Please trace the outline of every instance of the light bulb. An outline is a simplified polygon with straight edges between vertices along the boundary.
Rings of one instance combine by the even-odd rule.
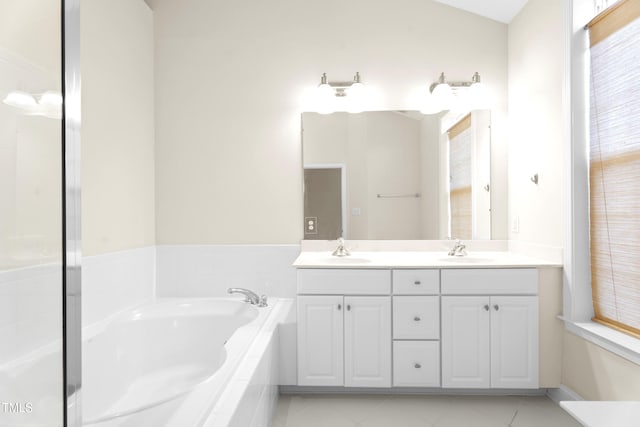
[[[319,85],[316,92],[317,110],[318,114],[332,114],[335,110],[335,94],[333,89],[328,83],[324,83]]]
[[[476,82],[471,85],[468,96],[469,104],[471,110],[477,110],[484,109],[488,108],[489,100],[488,90],[484,84],[479,82]]]
[[[349,87],[347,92],[349,97],[350,96],[357,96],[361,94],[364,89],[364,85],[359,82],[355,82],[357,83],[354,83]]]
[[[347,111],[350,113],[361,113],[364,109],[364,85],[359,82],[354,82],[347,90]]]
[[[439,83],[434,89],[432,94],[436,105],[442,110],[450,110],[454,101],[454,96],[451,87],[446,83]]]
[[[436,101],[433,95],[429,91],[427,87],[426,93],[421,101],[420,111],[422,114],[429,115],[436,114],[443,110],[437,105]]]

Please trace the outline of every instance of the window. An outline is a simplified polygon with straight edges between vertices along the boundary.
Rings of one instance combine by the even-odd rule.
[[[592,288],[595,320],[636,336],[640,337],[640,18],[640,0],[622,0],[596,17],[589,24],[591,68],[590,85],[590,160],[589,168],[590,202],[590,241]]]
[[[449,129],[449,135],[450,187],[451,237],[461,239],[472,239],[472,195],[471,162],[472,135],[471,124],[471,115],[469,114]]]

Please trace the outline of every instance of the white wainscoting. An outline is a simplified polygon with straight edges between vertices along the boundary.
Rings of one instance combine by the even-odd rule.
[[[296,273],[292,264],[300,252],[300,245],[190,245],[168,246],[157,246],[157,297],[196,297],[211,296],[216,297],[227,296],[227,288],[232,287],[248,288],[257,293],[273,297],[294,298],[296,293]]]
[[[156,251],[155,246],[151,246],[93,256],[83,257],[82,262],[82,319],[83,327],[99,321],[127,308],[135,306],[150,300],[155,297]]]

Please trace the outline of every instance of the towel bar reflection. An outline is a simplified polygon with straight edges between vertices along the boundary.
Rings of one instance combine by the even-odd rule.
[[[377,194],[377,198],[419,198],[421,194],[417,193],[413,193],[409,194]]]

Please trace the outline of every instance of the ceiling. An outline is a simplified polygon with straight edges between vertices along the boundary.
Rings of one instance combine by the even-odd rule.
[[[529,0],[434,0],[440,3],[444,4],[482,16],[501,22],[508,24],[517,15],[527,2]]]
[[[434,0],[440,3],[444,4],[482,16],[501,22],[508,24],[517,15],[527,2],[529,0]],[[154,3],[158,0],[144,0],[153,11]]]

